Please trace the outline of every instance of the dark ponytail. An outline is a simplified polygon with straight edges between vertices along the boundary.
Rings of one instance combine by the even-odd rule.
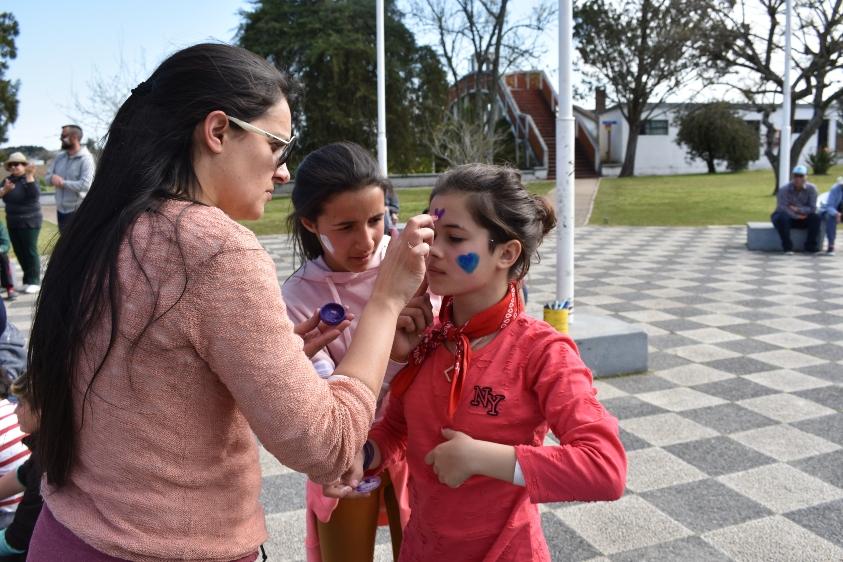
[[[513,240],[519,240],[522,246],[522,253],[510,269],[510,279],[520,279],[525,276],[544,236],[556,226],[556,217],[554,209],[546,198],[529,193],[523,185],[518,171],[504,166],[484,164],[467,164],[452,169],[440,176],[431,194],[431,199],[437,195],[456,192],[469,194],[467,205],[476,223],[490,232],[490,247]]]
[[[257,118],[282,99],[290,97],[291,81],[265,60],[244,49],[222,44],[200,44],[178,51],[162,63],[147,80],[136,87],[118,111],[110,128],[91,188],[68,229],[58,241],[50,259],[36,307],[29,349],[29,377],[34,405],[41,417],[37,451],[48,482],[59,487],[66,482],[72,467],[77,444],[77,422],[74,416],[75,374],[93,328],[108,321],[111,331],[108,345],[85,391],[85,400],[114,343],[120,325],[117,257],[124,239],[132,243],[131,228],[138,216],[149,212],[157,222],[167,220],[155,211],[164,199],[194,200],[200,189],[192,162],[194,128],[212,111],[218,110],[247,121]],[[172,225],[178,240],[177,223]]]

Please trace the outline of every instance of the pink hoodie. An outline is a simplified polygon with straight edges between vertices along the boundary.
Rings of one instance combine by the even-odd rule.
[[[384,236],[368,270],[358,273],[332,271],[321,257],[307,262],[284,283],[282,291],[288,314],[293,323],[299,323],[311,317],[316,309],[328,303],[333,302],[343,305],[356,317],[349,328],[339,337],[314,356],[312,362],[317,372],[324,378],[330,377],[336,365],[340,362],[349,346],[359,318],[371,295],[380,265],[390,240],[389,236]],[[322,494],[322,486],[308,480],[306,493],[307,513],[306,549],[309,562],[321,562],[321,557],[317,532],[316,518],[327,523],[339,500],[326,497]],[[408,472],[406,462],[400,461],[390,466],[389,473],[400,509],[402,527],[406,525],[410,514],[407,487]],[[384,408],[383,399],[388,390],[390,381],[405,364],[390,361],[378,401],[379,409],[376,419]]]

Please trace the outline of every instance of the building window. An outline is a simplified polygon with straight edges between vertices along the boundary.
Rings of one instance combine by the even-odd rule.
[[[668,135],[668,120],[645,120],[640,123],[639,132],[640,135]]]
[[[808,120],[795,120],[794,123],[792,132],[795,134],[801,134],[805,129],[808,123]]]

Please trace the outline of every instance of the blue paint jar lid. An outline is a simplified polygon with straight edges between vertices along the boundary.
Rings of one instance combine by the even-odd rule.
[[[346,315],[344,307],[342,305],[335,303],[328,303],[321,307],[320,312],[320,318],[323,323],[334,326],[339,324],[345,319]]]
[[[369,493],[377,489],[381,485],[381,481],[380,477],[376,476],[371,476],[363,479],[360,483],[355,489],[358,493]]]

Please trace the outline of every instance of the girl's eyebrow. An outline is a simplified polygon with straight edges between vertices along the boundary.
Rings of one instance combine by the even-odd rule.
[[[448,228],[455,228],[463,230],[467,230],[466,229],[458,224],[452,223],[448,223],[441,226]]]
[[[346,221],[334,223],[333,226],[343,226],[352,225],[356,223],[358,221],[354,220],[349,220],[351,221]],[[367,220],[370,220],[376,218],[381,218],[386,214],[384,213],[378,213],[369,217]]]

